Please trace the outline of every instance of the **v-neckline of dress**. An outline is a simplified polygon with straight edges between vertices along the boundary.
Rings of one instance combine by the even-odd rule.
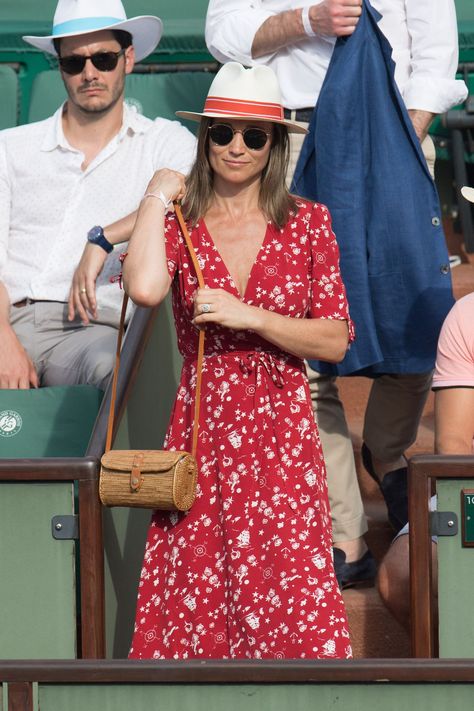
[[[237,286],[237,283],[230,271],[211,234],[204,219],[200,219],[206,233],[210,240],[215,251],[221,260],[223,267],[229,278],[232,285],[240,300],[245,301],[254,270],[259,262],[259,258],[263,249],[266,245],[269,233],[270,233],[271,222],[267,222],[264,236],[251,267],[249,273],[246,285],[242,294]]]

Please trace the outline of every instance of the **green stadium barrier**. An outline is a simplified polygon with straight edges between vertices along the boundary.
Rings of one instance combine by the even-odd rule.
[[[0,659],[73,659],[77,656],[96,659],[104,656],[104,628],[102,514],[97,492],[98,488],[99,462],[95,457],[42,458],[0,459]]]
[[[474,658],[474,625],[471,618],[472,594],[474,580],[473,551],[472,540],[468,541],[468,545],[464,545],[463,540],[464,529],[472,532],[471,527],[463,526],[462,495],[463,490],[474,492],[474,479],[450,479],[446,480],[437,480],[436,485],[438,500],[437,507],[439,511],[453,512],[457,516],[459,528],[456,535],[439,537],[437,546],[438,566],[439,648],[439,657],[444,658]],[[474,458],[471,458],[471,471],[474,476]]]
[[[51,522],[55,515],[73,515],[73,484],[69,482],[36,482],[0,481],[0,659],[38,659],[51,658],[74,659],[76,655],[76,599],[75,540],[55,540],[52,535]]]
[[[0,130],[12,127],[16,125],[18,120],[18,107],[19,95],[17,74],[10,66],[0,66]]]
[[[154,709],[172,711],[268,711],[330,711],[398,711],[404,708],[413,708],[417,711],[465,711],[472,708],[472,684],[474,665],[470,660],[404,660],[365,659],[350,661],[316,660],[288,660],[284,661],[258,660],[203,660],[106,662],[98,660],[67,662],[17,662],[0,664],[0,707],[7,711],[119,711]]]

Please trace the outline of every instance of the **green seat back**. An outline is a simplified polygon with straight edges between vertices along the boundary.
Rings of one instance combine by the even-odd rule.
[[[18,80],[16,72],[9,66],[4,66],[0,65],[0,130],[12,127],[17,124],[18,114]]]
[[[194,111],[201,111],[211,82],[214,75],[208,72],[200,71],[192,72],[188,71],[151,74],[132,74],[127,76],[125,94],[127,102],[137,107],[138,111],[144,115],[153,119],[159,116],[171,120],[176,119],[175,111],[180,109]],[[52,114],[66,98],[66,92],[59,72],[55,70],[40,72],[35,78],[32,89],[28,118],[29,122],[43,120]],[[191,130],[196,131],[197,126],[195,122],[184,122]]]
[[[202,111],[209,87],[214,77],[212,73],[201,71],[189,72],[174,72],[143,75],[145,74],[132,74],[127,77],[126,92],[126,99],[129,103],[134,104],[141,113],[151,118],[159,116],[171,120],[177,120],[174,112],[178,110],[197,111]],[[196,122],[179,120],[195,133],[198,125]]]
[[[50,387],[26,390],[0,390],[0,458],[63,457],[67,456],[80,457],[85,455],[92,430],[103,395],[102,391],[87,385]]]
[[[53,114],[67,97],[66,91],[59,71],[54,70],[40,72],[35,76],[32,87],[28,115],[28,121],[29,123],[46,119]]]

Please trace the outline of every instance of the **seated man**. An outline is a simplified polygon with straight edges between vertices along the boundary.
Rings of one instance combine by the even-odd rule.
[[[195,137],[179,123],[158,118],[154,121],[142,116],[124,102],[125,76],[133,71],[134,62],[153,52],[161,37],[162,23],[158,17],[149,16],[127,19],[121,0],[59,0],[50,37],[24,37],[31,45],[56,56],[69,99],[47,120],[0,132],[0,388],[15,389],[41,385],[88,384],[104,389],[112,367],[122,293],[109,279],[121,270],[116,245],[128,239],[135,218],[121,219],[136,210],[153,173],[164,166],[186,173],[194,157]],[[71,287],[72,278],[86,244],[86,250]]]
[[[457,301],[445,320],[439,339],[435,372],[433,379],[433,388],[435,392],[435,449],[437,454],[474,454],[474,292]],[[409,546],[407,525],[396,537],[379,568],[378,587],[382,599],[397,619],[408,629],[410,616],[409,565]],[[463,195],[474,203],[474,189],[463,189]],[[434,542],[432,546],[434,566],[436,566],[436,546]],[[433,581],[437,579],[435,567]]]

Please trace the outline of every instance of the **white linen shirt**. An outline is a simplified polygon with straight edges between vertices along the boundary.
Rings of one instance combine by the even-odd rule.
[[[195,152],[195,137],[178,122],[158,118],[153,121],[137,113],[135,108],[124,104],[123,124],[120,131],[90,164],[85,171],[81,169],[85,156],[67,142],[62,129],[62,107],[51,117],[43,121],[0,131],[0,279],[5,284],[11,304],[26,298],[67,302],[74,271],[82,255],[88,230],[95,225],[105,226],[135,211],[155,170],[166,167],[185,173],[189,171]],[[110,277],[121,272],[119,258],[124,246],[117,245],[107,258],[102,272],[97,281],[97,306],[119,309],[123,294],[117,283],[110,283]]]
[[[393,47],[392,58],[396,62],[395,78],[407,108],[423,110],[438,114],[463,101],[468,94],[464,82],[455,79],[458,62],[458,38],[454,0],[372,0],[371,5],[383,15],[378,25]],[[280,12],[314,4],[303,0],[210,0],[206,20],[206,41],[209,51],[221,62],[238,61],[247,66],[266,63],[275,71],[281,88],[283,105],[290,110],[315,106],[337,38],[322,35],[295,43],[272,54],[252,59],[251,49],[255,34],[266,19]]]

